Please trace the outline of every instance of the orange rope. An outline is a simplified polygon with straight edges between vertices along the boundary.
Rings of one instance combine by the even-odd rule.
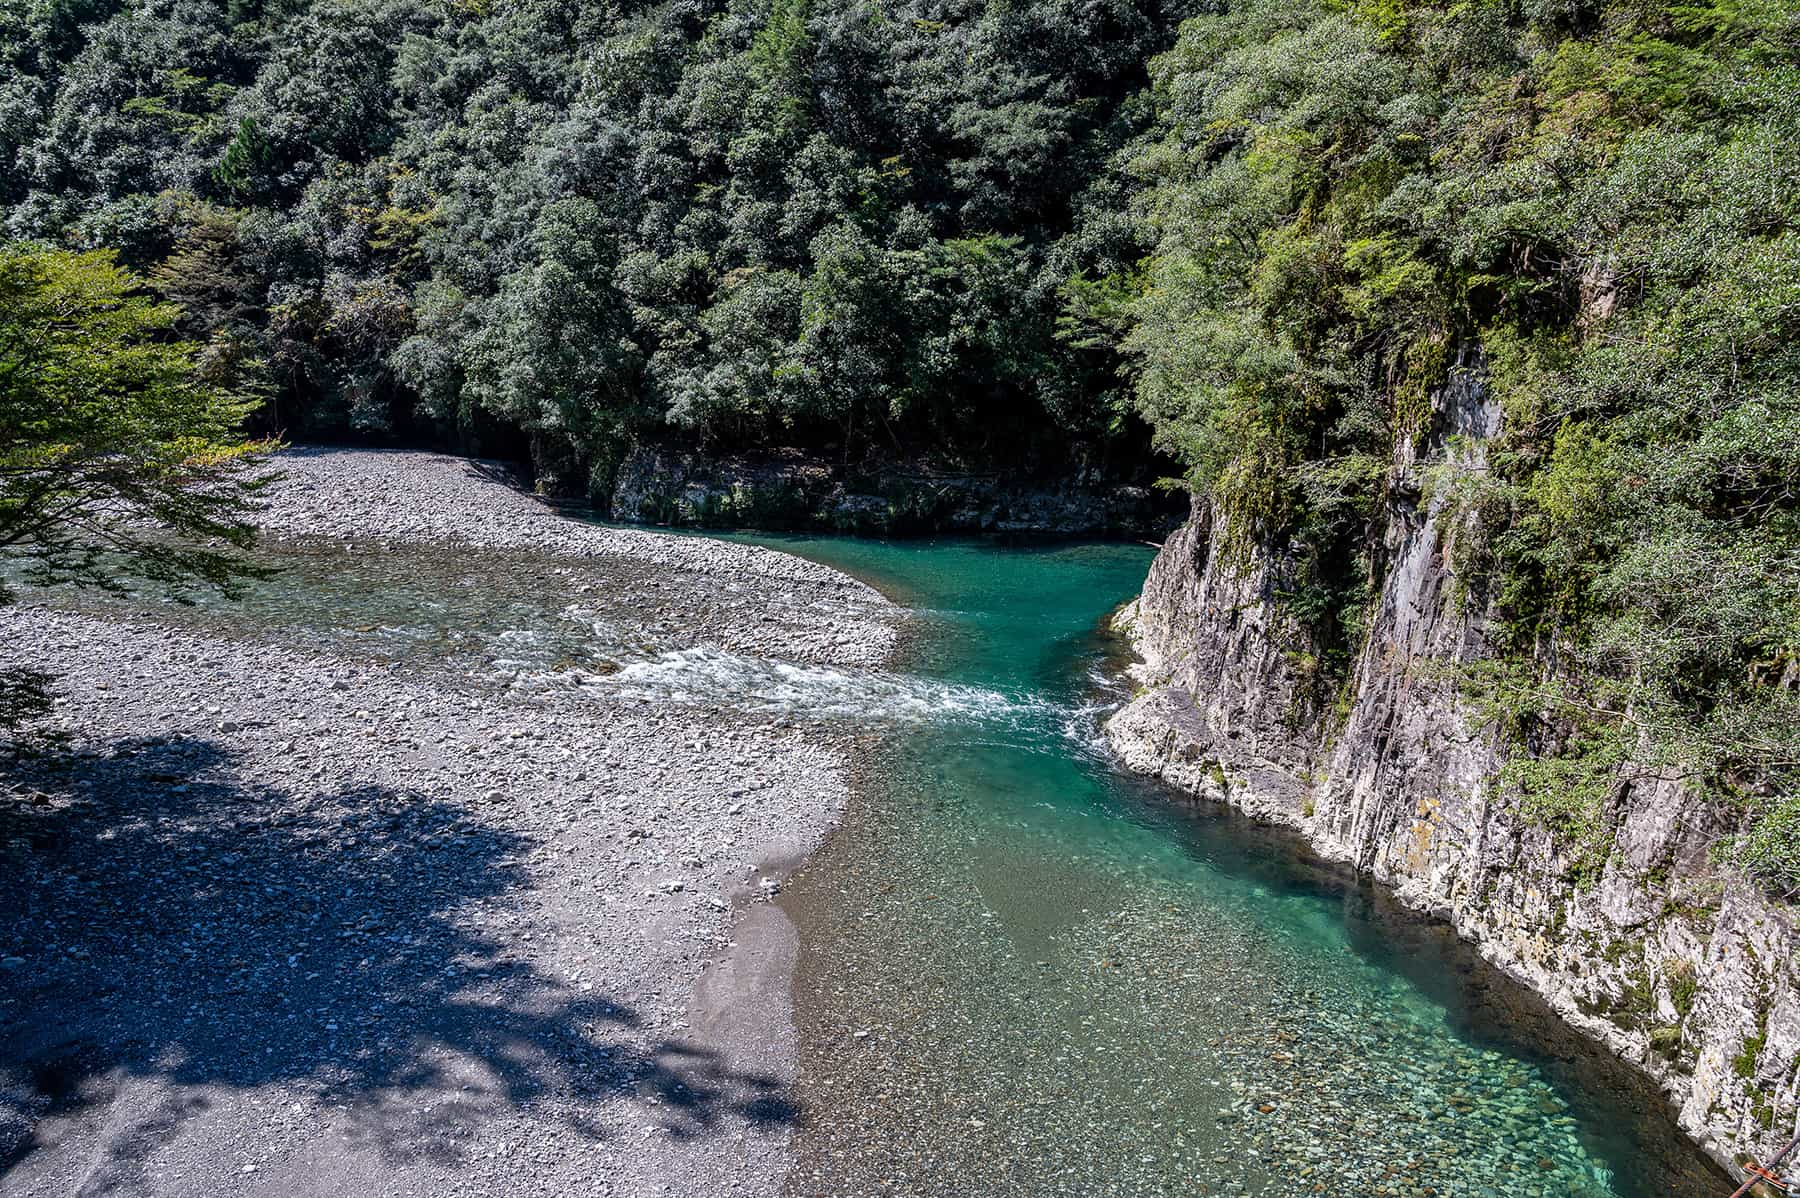
[[[1762,1167],[1753,1164],[1747,1167],[1747,1172],[1754,1177],[1763,1179],[1768,1181],[1784,1192],[1788,1192],[1789,1188],[1784,1178],[1780,1175]]]

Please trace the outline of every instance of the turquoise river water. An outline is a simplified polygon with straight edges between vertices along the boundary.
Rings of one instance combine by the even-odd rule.
[[[1649,1085],[1563,1025],[1449,934],[1307,854],[1297,840],[1119,773],[1107,759],[1098,723],[1117,701],[1115,646],[1098,635],[1107,614],[1141,587],[1151,551],[1119,543],[1026,549],[969,541],[895,543],[767,536],[758,540],[853,572],[917,612],[902,668],[935,697],[933,719],[907,721],[881,740],[848,821],[783,896],[804,940],[796,997],[803,1031],[801,1165],[790,1189],[799,1194],[1250,1194],[1599,1196],[1722,1195],[1721,1178],[1676,1131]]]

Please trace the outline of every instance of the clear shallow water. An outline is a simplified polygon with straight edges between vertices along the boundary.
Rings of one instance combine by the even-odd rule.
[[[783,896],[804,940],[797,997],[803,1033],[801,1166],[789,1184],[795,1194],[1250,1194],[1614,1196],[1719,1195],[1722,1178],[1676,1132],[1649,1084],[1571,1032],[1447,933],[1307,854],[1297,840],[1116,773],[1099,742],[1109,647],[1096,633],[1103,617],[1140,587],[1151,553],[1129,544],[1020,549],[973,542],[885,543],[805,538],[758,538],[860,575],[919,612],[897,693],[864,696],[903,713],[864,773],[854,816]],[[819,715],[842,714],[837,680],[817,690]],[[806,688],[752,687],[804,710]]]
[[[768,712],[872,730],[880,747],[865,767],[855,814],[783,896],[804,934],[797,998],[803,1034],[801,1166],[789,1182],[795,1194],[1317,1194],[1711,1196],[1730,1191],[1674,1130],[1648,1085],[1564,1028],[1445,933],[1309,857],[1295,840],[1115,773],[1097,738],[1109,702],[1099,620],[1140,586],[1150,553],[1133,545],[1006,549],[984,544],[761,539],[863,575],[917,611],[907,661],[883,671],[799,666],[687,645],[662,618],[668,598],[613,565],[524,554],[286,543],[269,550],[287,569],[238,604],[173,605],[86,597],[80,603],[127,604],[160,618],[305,645],[485,684],[611,689],[639,699]]]

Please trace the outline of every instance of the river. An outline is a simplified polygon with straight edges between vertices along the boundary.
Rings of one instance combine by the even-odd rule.
[[[272,546],[285,571],[244,601],[159,610],[202,626],[243,625],[333,650],[520,678],[581,676],[644,701],[734,706],[856,729],[869,744],[848,818],[780,896],[802,937],[795,996],[801,1039],[794,1195],[1023,1195],[1295,1194],[1638,1198],[1719,1195],[1722,1178],[1677,1131],[1649,1082],[1575,1034],[1436,923],[1415,917],[1287,836],[1117,772],[1106,757],[1099,722],[1118,701],[1116,646],[1099,634],[1107,614],[1141,585],[1151,551],[1121,543],[1009,549],[989,542],[747,537],[855,573],[914,611],[902,660],[880,671],[797,666],[678,645],[609,639],[607,619],[582,596],[608,590],[604,564],[510,554]]]
[[[1116,771],[1099,736],[1119,647],[1099,635],[1106,615],[1141,586],[1151,551],[1112,543],[1025,549],[971,541],[885,543],[822,538],[759,538],[862,577],[918,613],[902,667],[937,704],[932,718],[899,721],[864,767],[852,816],[783,896],[804,943],[796,994],[803,1035],[799,1194],[1252,1194],[1600,1196],[1719,1195],[1722,1178],[1677,1132],[1649,1082],[1575,1034],[1438,924],[1412,915],[1287,836]]]

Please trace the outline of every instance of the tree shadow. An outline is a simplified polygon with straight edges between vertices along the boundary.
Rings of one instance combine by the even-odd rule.
[[[127,1171],[225,1091],[301,1092],[349,1112],[354,1133],[396,1160],[458,1161],[485,1121],[520,1113],[561,1122],[586,1139],[607,1139],[625,1101],[644,1102],[671,1136],[691,1138],[798,1119],[783,1083],[732,1069],[708,1050],[653,1036],[634,1009],[542,971],[518,915],[536,842],[458,803],[369,785],[327,792],[278,790],[234,777],[231,754],[208,740],[155,739],[118,741],[101,753],[11,767],[15,796],[0,802],[0,1180],[39,1149],[42,1121],[102,1106],[131,1078],[156,1079],[168,1100],[107,1140],[116,1167]]]

